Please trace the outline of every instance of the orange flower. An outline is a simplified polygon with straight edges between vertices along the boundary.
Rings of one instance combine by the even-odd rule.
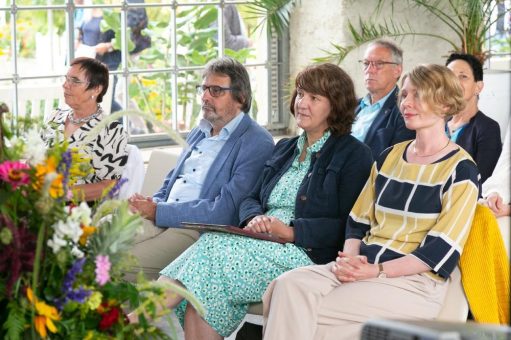
[[[87,241],[88,237],[96,231],[96,227],[92,226],[82,226],[82,230],[83,232],[79,240],[80,245],[85,246]]]
[[[37,297],[35,297],[31,288],[27,288],[26,294],[28,299],[35,307],[37,314],[34,321],[35,328],[38,333],[42,338],[46,338],[47,334],[47,330],[53,333],[57,333],[57,329],[53,321],[60,321],[60,316],[56,308],[45,303],[45,302],[37,300]]]
[[[35,189],[40,190],[44,187],[45,182],[49,176],[51,181],[48,190],[49,190],[49,194],[52,198],[56,198],[60,197],[64,194],[63,187],[63,175],[56,173],[57,165],[57,159],[53,156],[49,156],[46,161],[46,164],[38,164],[36,167],[36,176],[37,180],[34,184]]]

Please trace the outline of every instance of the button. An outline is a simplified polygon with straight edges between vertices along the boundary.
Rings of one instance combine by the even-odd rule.
[[[312,175],[312,172],[311,172],[309,173],[308,173],[307,177],[309,177],[309,179]]]
[[[179,198],[176,198],[175,201],[178,202],[179,200]]]
[[[188,181],[184,180],[183,179],[183,183],[186,183]]]
[[[197,170],[195,168],[191,170],[194,172]]]
[[[320,152],[316,152],[315,157],[318,158],[320,157],[321,153]]]
[[[306,201],[307,199],[306,195],[302,195],[298,198],[302,201]]]

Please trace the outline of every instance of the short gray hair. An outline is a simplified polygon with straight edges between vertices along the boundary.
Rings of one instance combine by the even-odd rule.
[[[398,64],[402,64],[403,62],[403,51],[397,44],[392,41],[384,39],[378,39],[371,43],[370,43],[369,47],[375,45],[377,45],[387,49],[391,52],[393,62],[397,63]]]
[[[210,61],[207,65],[202,75],[203,79],[209,75],[213,74],[218,75],[224,75],[230,77],[232,91],[231,92],[235,100],[241,104],[241,110],[247,113],[250,111],[252,99],[252,94],[250,80],[247,70],[241,63],[234,59],[229,57],[224,57]]]

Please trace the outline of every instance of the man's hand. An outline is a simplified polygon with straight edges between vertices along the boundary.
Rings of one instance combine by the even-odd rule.
[[[139,213],[143,217],[153,222],[155,221],[155,216],[157,203],[153,202],[151,197],[141,195],[137,193],[133,195],[128,199],[129,207],[132,212]]]
[[[294,242],[294,228],[291,227],[283,223],[282,221],[275,217],[263,215],[258,215],[253,218],[247,225],[244,229],[254,231],[252,232],[266,233],[274,235],[290,243]]]
[[[368,263],[366,257],[361,255],[353,256],[347,254],[342,252],[339,252],[335,262],[331,269],[331,270],[340,282],[344,283],[357,281],[370,278],[374,278],[378,276],[379,270],[378,265]]]

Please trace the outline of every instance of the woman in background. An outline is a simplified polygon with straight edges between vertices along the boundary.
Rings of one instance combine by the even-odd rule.
[[[453,71],[459,79],[464,91],[464,98],[466,101],[466,106],[459,114],[455,115],[447,122],[446,131],[451,140],[459,145],[469,153],[477,164],[481,177],[480,183],[484,183],[488,177],[492,174],[502,149],[500,128],[497,122],[484,114],[479,110],[478,105],[479,95],[483,89],[484,85],[483,80],[483,70],[481,62],[475,57],[469,54],[462,54],[454,53],[449,56],[446,62],[446,66]]]

